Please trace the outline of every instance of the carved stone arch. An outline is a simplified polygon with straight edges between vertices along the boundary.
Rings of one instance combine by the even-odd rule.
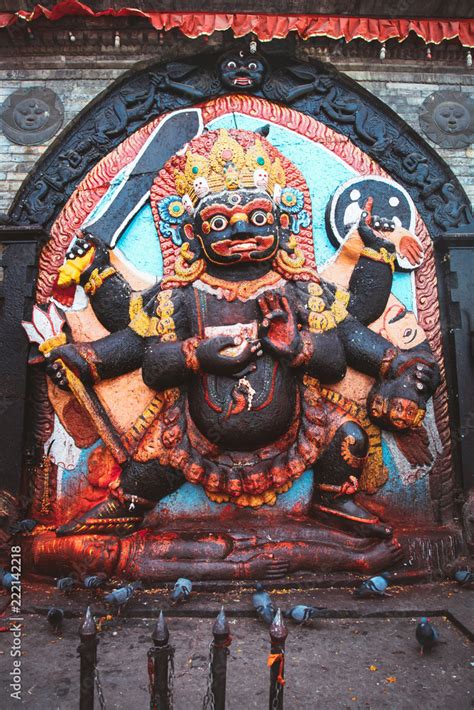
[[[270,56],[266,58],[267,71],[260,86],[248,93],[291,106],[296,110],[308,114],[345,136],[380,164],[385,171],[406,188],[412,197],[433,239],[447,229],[460,228],[471,221],[471,207],[466,194],[449,167],[423,139],[386,105],[351,79],[328,64],[315,60],[308,64],[286,56]],[[185,63],[178,61],[157,63],[129,72],[115,82],[80,113],[78,117],[65,129],[43,156],[17,193],[9,214],[17,224],[38,224],[48,229],[82,178],[104,156],[144,124],[166,112],[182,108],[228,93],[217,71],[219,54],[202,54]]]

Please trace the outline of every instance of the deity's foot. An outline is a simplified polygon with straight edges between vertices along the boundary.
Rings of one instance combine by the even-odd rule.
[[[353,571],[358,571],[362,573],[371,574],[394,567],[398,563],[402,561],[404,553],[401,545],[395,538],[388,540],[381,540],[375,544],[370,545],[361,555]]]
[[[129,534],[133,532],[142,521],[143,513],[143,508],[136,506],[131,510],[129,504],[123,504],[116,498],[110,497],[81,516],[74,519],[68,523],[61,525],[56,531],[57,536],[92,534]]]
[[[393,533],[393,529],[384,523],[376,516],[369,512],[364,508],[356,503],[353,497],[345,495],[339,496],[330,496],[321,494],[318,500],[313,503],[312,508],[312,514],[323,522],[344,530],[360,537],[368,537],[387,538],[391,537]]]

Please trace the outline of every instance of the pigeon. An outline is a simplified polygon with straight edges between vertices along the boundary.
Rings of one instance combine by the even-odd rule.
[[[284,616],[290,619],[299,625],[303,625],[318,617],[324,616],[325,608],[303,605],[296,605],[286,612],[284,612]]]
[[[114,606],[114,608],[118,611],[128,603],[136,589],[143,589],[142,581],[135,581],[123,587],[115,589],[104,597],[105,601]]]
[[[464,568],[466,569],[457,570],[454,575],[455,580],[462,586],[467,586],[474,583],[474,573],[468,568]]]
[[[385,591],[389,585],[388,575],[385,573],[376,576],[364,581],[354,592],[354,596],[358,598],[368,598],[376,596],[392,596]]]
[[[0,568],[0,578],[4,589],[10,592],[12,587],[13,583],[17,581],[17,577],[13,574],[3,568]]]
[[[270,625],[273,621],[276,611],[274,604],[271,599],[270,595],[266,592],[262,584],[258,583],[256,585],[256,591],[252,596],[252,603],[259,617],[265,624]]]
[[[107,575],[104,573],[99,573],[96,575],[88,575],[84,576],[82,581],[83,585],[86,589],[96,589],[104,585],[107,579]]]
[[[37,521],[30,519],[25,519],[17,522],[10,526],[9,531],[13,536],[19,533],[28,533],[32,532],[37,525]]]
[[[192,583],[189,579],[183,578],[179,578],[176,582],[172,591],[170,595],[170,598],[173,603],[177,603],[187,601],[191,593],[192,589]]]
[[[439,639],[439,633],[426,617],[422,617],[419,621],[416,628],[416,638],[420,646],[420,652],[422,656],[425,651],[430,652]]]
[[[52,607],[48,610],[47,617],[47,622],[51,625],[52,629],[55,633],[59,632],[61,628],[64,616],[64,611],[60,608],[56,607]]]
[[[72,576],[61,578],[57,580],[56,587],[58,590],[62,591],[67,594],[71,592],[74,588],[76,586],[77,582],[76,578]]]

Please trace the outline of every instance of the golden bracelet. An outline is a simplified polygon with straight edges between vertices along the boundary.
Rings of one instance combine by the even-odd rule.
[[[84,286],[84,290],[89,296],[93,296],[97,291],[103,284],[105,280],[116,273],[117,273],[115,267],[110,266],[103,270],[105,271],[100,272],[97,268],[93,270],[87,282]]]
[[[101,378],[98,372],[97,365],[100,361],[94,349],[89,344],[83,343],[78,343],[75,347],[78,353],[87,364],[94,384],[100,381]]]
[[[314,353],[314,349],[312,340],[310,334],[305,332],[301,332],[300,335],[302,342],[302,348],[300,352],[290,361],[290,366],[296,368],[308,364],[312,357]]]
[[[198,337],[193,337],[195,338],[190,338],[184,341],[181,346],[185,361],[186,368],[194,372],[198,372],[200,368],[200,364],[196,354],[196,350],[202,340]]]
[[[50,338],[49,338],[39,345],[38,350],[46,357],[48,357],[51,351],[56,348],[67,343],[67,335],[63,332]]]
[[[399,353],[398,349],[392,348],[388,348],[384,353],[382,360],[379,367],[379,373],[382,378],[385,378],[389,370],[394,359]]]

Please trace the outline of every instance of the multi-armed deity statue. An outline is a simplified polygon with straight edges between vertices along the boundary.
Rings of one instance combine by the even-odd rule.
[[[343,381],[348,366],[370,381],[366,405],[370,420],[382,429],[400,432],[419,427],[439,379],[438,368],[427,342],[401,349],[368,327],[386,311],[397,254],[415,264],[422,254],[418,241],[391,219],[373,216],[370,196],[353,231],[359,250],[347,258],[351,271],[347,289],[323,279],[314,266],[314,252],[307,236],[311,212],[309,191],[302,173],[264,135],[245,130],[206,130],[166,163],[156,177],[149,197],[155,223],[162,240],[177,245],[171,272],[148,290],[136,291],[111,263],[109,251],[94,235],[93,225],[74,241],[57,280],[56,293],[80,282],[89,297],[95,316],[110,334],[88,342],[75,342],[48,348],[48,375],[59,389],[90,393],[86,417],[96,419],[104,445],[91,454],[88,467],[109,479],[107,498],[57,527],[56,539],[69,536],[72,548],[82,545],[77,536],[129,535],[139,528],[153,528],[158,551],[161,521],[155,504],[188,482],[203,488],[208,498],[239,513],[243,532],[248,520],[251,527],[310,468],[315,479],[303,532],[282,534],[280,544],[292,539],[301,568],[317,568],[321,559],[321,534],[334,552],[334,568],[378,567],[394,563],[401,555],[391,527],[357,501],[359,481],[369,450],[369,434],[327,386]],[[130,431],[119,436],[93,392],[96,384],[140,369],[144,385],[151,390],[152,400]],[[206,553],[195,524],[194,552],[189,558],[205,560]],[[278,559],[278,541],[269,548],[261,556]],[[232,559],[233,538],[217,559]],[[259,574],[236,566],[226,576]],[[330,552],[323,561],[331,569]]]

